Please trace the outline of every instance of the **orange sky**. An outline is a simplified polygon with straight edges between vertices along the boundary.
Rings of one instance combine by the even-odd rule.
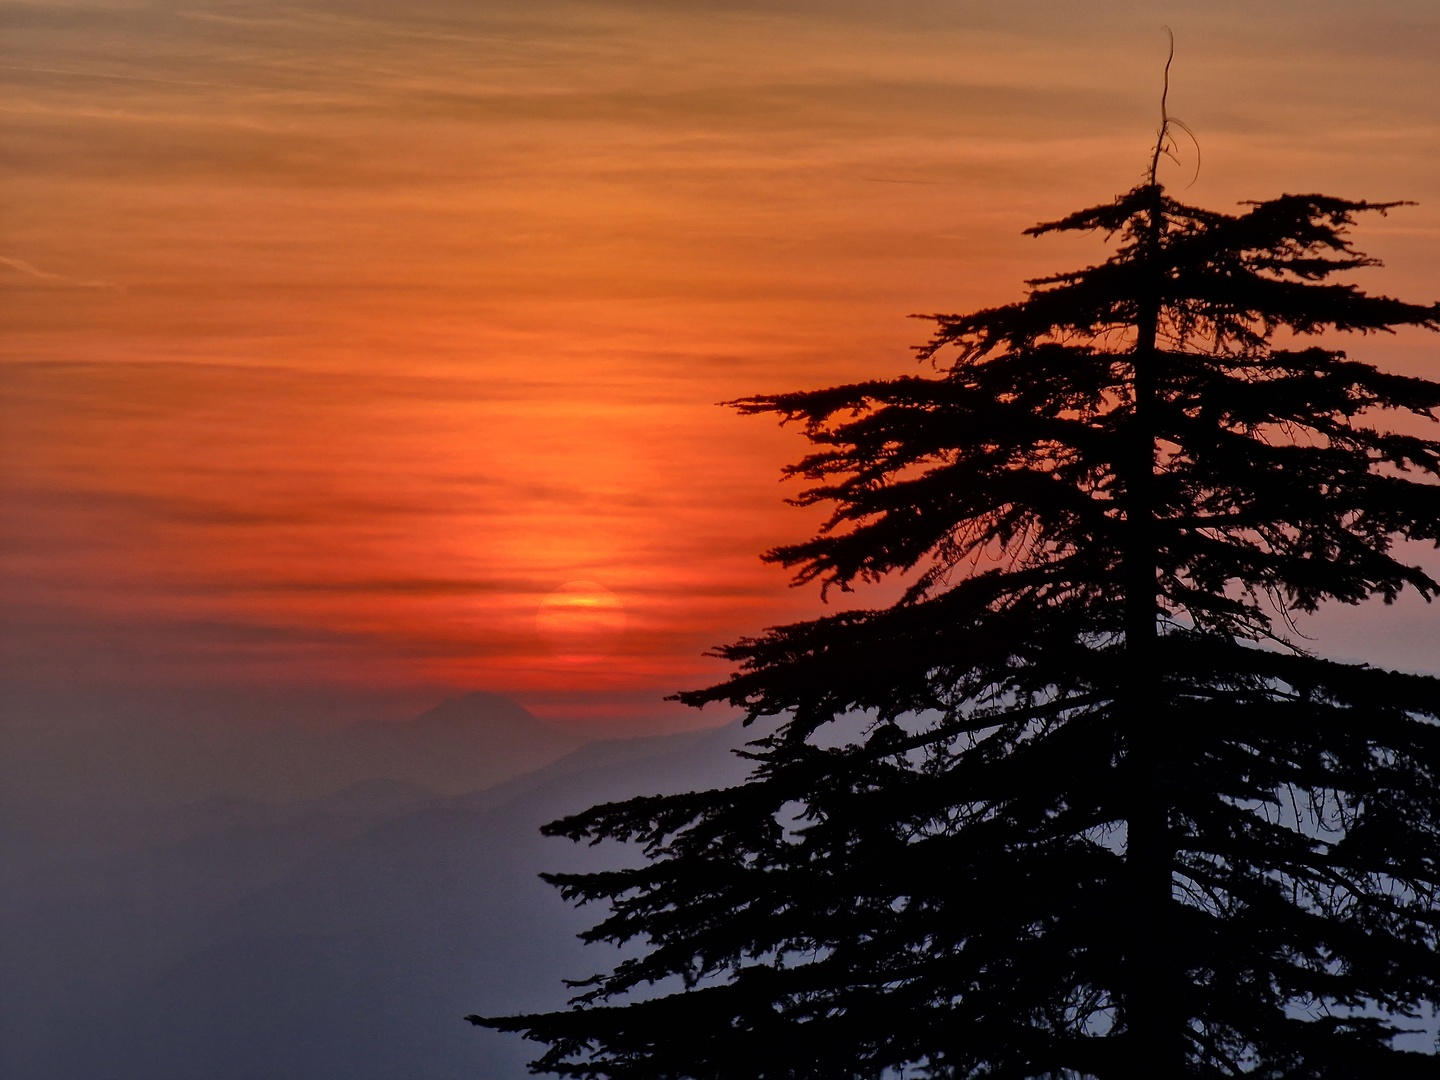
[[[143,3],[0,3],[4,15],[0,263],[6,677],[23,682],[499,689],[548,717],[684,723],[662,695],[721,675],[704,648],[819,606],[756,553],[807,533],[818,514],[783,507],[777,469],[802,449],[797,437],[713,406],[734,396],[913,370],[908,348],[926,335],[907,313],[962,310],[1018,297],[1022,280],[1100,253],[1082,238],[1027,240],[1024,226],[1115,195],[1141,179],[1155,122],[1166,22],[1178,35],[1171,108],[1200,135],[1204,167],[1185,197],[1211,207],[1298,190],[1422,203],[1365,226],[1360,246],[1387,261],[1365,284],[1421,302],[1440,298],[1440,13],[1434,3],[1018,3],[543,3]],[[568,662],[537,635],[534,613],[548,593],[579,578],[608,587],[626,612],[608,660]],[[1314,625],[1330,651],[1440,671],[1432,614],[1404,604],[1379,631],[1366,611],[1324,616]],[[1355,352],[1436,377],[1436,341],[1406,337],[1355,344]]]

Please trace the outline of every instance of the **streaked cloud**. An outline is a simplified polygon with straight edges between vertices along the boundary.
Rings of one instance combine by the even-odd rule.
[[[1171,106],[1199,132],[1206,164],[1187,198],[1218,207],[1291,189],[1420,201],[1357,237],[1388,264],[1368,280],[1383,292],[1440,297],[1433,238],[1440,233],[1440,10],[1420,2],[1107,4],[939,2],[472,3],[446,0],[166,5],[118,2],[0,4],[7,40],[0,119],[8,216],[0,283],[11,295],[0,353],[0,494],[14,510],[0,532],[11,641],[35,665],[89,678],[303,681],[495,687],[549,712],[656,709],[660,694],[717,674],[703,647],[816,609],[755,553],[814,527],[816,515],[782,505],[777,467],[800,451],[794,435],[713,407],[747,393],[912,370],[913,311],[957,310],[1014,298],[1022,280],[1098,254],[1095,239],[1025,240],[1021,228],[1126,188],[1145,167],[1167,21],[1178,40]],[[610,665],[560,671],[534,637],[533,610],[549,590],[575,579],[599,580],[622,598],[630,628]],[[1365,346],[1412,368],[1434,355],[1406,339]]]
[[[108,281],[79,279],[39,268],[21,259],[0,255],[0,289],[88,289],[119,290],[120,286]]]

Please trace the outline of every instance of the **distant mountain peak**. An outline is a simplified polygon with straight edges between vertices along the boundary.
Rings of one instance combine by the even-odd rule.
[[[474,690],[446,700],[421,714],[409,723],[425,728],[443,728],[500,729],[516,732],[520,730],[551,732],[552,728],[541,721],[521,705],[502,695],[491,691]]]

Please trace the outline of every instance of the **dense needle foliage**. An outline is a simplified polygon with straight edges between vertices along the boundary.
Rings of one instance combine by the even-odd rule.
[[[909,588],[896,604],[780,627],[720,650],[737,668],[723,685],[681,695],[687,703],[728,702],[777,725],[755,744],[753,777],[736,788],[607,804],[547,827],[553,835],[641,844],[649,859],[636,870],[552,877],[567,898],[609,906],[589,940],[642,944],[635,957],[584,983],[570,1011],[475,1021],[547,1044],[535,1068],[571,1077],[640,1080],[874,1077],[892,1069],[943,1077],[1368,1078],[1440,1075],[1435,1057],[1394,1047],[1394,1036],[1440,996],[1440,679],[1323,660],[1292,644],[1291,616],[1322,603],[1440,591],[1399,541],[1440,541],[1440,442],[1410,434],[1440,406],[1440,383],[1388,374],[1318,341],[1320,332],[1440,328],[1440,309],[1368,294],[1334,277],[1372,264],[1346,237],[1356,215],[1395,206],[1292,194],[1221,214],[1181,204],[1153,182],[1029,232],[1103,231],[1115,245],[1104,263],[1034,281],[1019,303],[935,320],[928,375],[745,399],[737,407],[801,424],[814,450],[790,470],[811,483],[799,501],[834,508],[819,535],[766,556],[829,588],[901,576]]]

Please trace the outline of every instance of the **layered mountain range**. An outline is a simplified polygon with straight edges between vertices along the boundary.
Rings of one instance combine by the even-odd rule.
[[[31,1080],[375,1080],[522,1077],[530,1047],[462,1023],[462,1015],[556,1006],[567,996],[561,980],[588,975],[610,959],[584,950],[573,936],[598,913],[570,910],[537,876],[540,871],[606,865],[636,857],[632,851],[582,848],[539,836],[540,824],[599,801],[739,781],[746,767],[729,751],[751,736],[737,727],[584,744],[573,734],[548,728],[513,703],[492,695],[471,695],[439,706],[406,725],[365,724],[328,734],[251,740],[216,793],[199,799],[47,799],[22,792],[0,808],[0,896],[6,913],[0,943],[0,1074]]]

